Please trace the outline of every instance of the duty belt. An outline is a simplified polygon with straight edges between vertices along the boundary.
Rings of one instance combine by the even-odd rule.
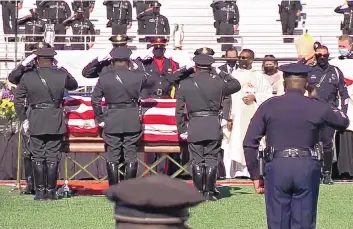
[[[282,157],[289,158],[308,157],[313,157],[312,152],[308,149],[288,148],[290,149],[288,149],[276,151],[273,154],[273,158],[280,158]]]
[[[138,107],[138,104],[137,103],[125,104],[121,103],[123,104],[108,104],[108,109],[123,109],[130,108],[134,108]]]
[[[58,109],[56,108],[61,108],[60,104],[48,103],[41,103],[37,104],[32,104],[30,105],[33,110],[38,109],[47,109],[54,108]]]
[[[128,20],[124,19],[125,20],[120,19],[116,20],[113,19],[112,21],[113,23],[122,24],[128,24]]]
[[[219,116],[219,112],[217,111],[201,111],[197,112],[193,112],[189,113],[189,116],[192,117],[204,117],[215,116]]]

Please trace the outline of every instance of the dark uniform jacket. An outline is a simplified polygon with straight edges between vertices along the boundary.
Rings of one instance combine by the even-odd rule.
[[[280,14],[283,11],[302,11],[302,5],[300,1],[296,1],[292,0],[293,1],[284,0],[286,1],[282,1],[280,5]]]
[[[225,96],[222,104],[223,112],[222,110],[223,118],[223,119],[228,120],[230,120],[231,106],[232,103],[231,96]],[[221,66],[220,65],[219,69],[224,72],[230,74],[230,72],[228,72],[228,69],[227,64],[225,64]],[[237,65],[236,67],[235,65],[233,70],[234,72],[237,68]]]
[[[342,26],[342,30],[344,28],[348,29],[353,27],[353,7],[349,7],[345,8],[342,9],[339,5],[334,11],[335,13],[344,14],[344,18]]]
[[[159,14],[157,15],[152,12],[143,12],[137,16],[137,20],[140,20],[144,22],[145,28],[145,33],[148,35],[156,34],[159,35],[170,35],[170,27],[168,19],[164,16]]]
[[[20,121],[29,120],[29,129],[30,135],[60,134],[64,134],[66,131],[66,125],[65,125],[63,109],[61,105],[63,98],[65,89],[70,90],[75,90],[78,86],[77,82],[67,71],[53,67],[42,67],[40,68],[36,68],[25,73],[17,87],[15,95],[15,105],[16,111],[19,117]],[[27,117],[24,104],[26,98],[31,110],[28,117]],[[46,87],[39,77],[38,73],[46,82],[53,96],[54,102],[52,99]],[[48,107],[44,109],[37,109],[39,105]]]
[[[240,18],[238,6],[237,7],[236,1],[231,2],[227,1],[217,1],[211,4],[212,9],[213,7],[214,17],[216,21],[234,25],[239,24],[239,18]]]
[[[123,1],[105,1],[105,5],[107,6],[107,17],[108,19],[116,22],[122,24],[128,24],[132,23],[132,8],[131,4],[129,0],[125,0]]]
[[[275,150],[283,150],[288,148],[311,149],[319,142],[319,133],[321,128],[328,125],[336,129],[343,130],[349,126],[349,119],[339,110],[334,110],[331,106],[326,103],[315,100],[304,96],[302,91],[297,89],[287,89],[285,95],[274,97],[266,101],[258,108],[249,125],[243,144],[247,167],[252,179],[259,179],[259,170],[257,160],[257,152],[261,138],[266,135],[266,148],[274,147]]]
[[[71,11],[69,5],[65,2],[67,1],[61,0],[63,1],[45,1],[42,6],[42,8],[44,12],[43,18],[50,19],[51,23],[56,24],[62,23],[65,20],[70,17],[71,17]]]
[[[130,132],[139,132],[142,128],[139,116],[139,109],[137,105],[142,87],[148,86],[147,79],[144,74],[140,72],[133,72],[126,69],[119,69],[111,67],[108,71],[100,76],[96,86],[92,94],[92,106],[98,123],[105,122],[104,131],[105,133],[116,134]],[[108,107],[108,111],[105,115],[102,110],[101,101],[103,96]],[[109,109],[109,105],[116,105],[121,107]],[[121,78],[122,84],[116,78],[117,74]],[[130,94],[130,95],[124,92],[124,88]]]
[[[65,27],[66,26],[71,26],[73,35],[93,35],[90,37],[88,36],[86,42],[94,42],[95,40],[95,31],[94,26],[90,20],[86,18],[82,18],[80,19],[68,20],[63,23]],[[74,36],[71,40],[71,41],[76,42],[83,42],[85,41],[84,36]]]
[[[32,42],[42,41],[43,37],[43,33],[45,32],[45,22],[41,19],[40,18],[34,19],[30,16],[26,16],[18,20],[18,26],[25,25],[25,29],[26,39],[28,41],[34,41]]]
[[[176,109],[176,115],[178,130],[179,133],[188,133],[188,142],[197,142],[207,140],[220,140],[222,135],[219,116],[197,117],[193,117],[189,114],[189,122],[187,126],[184,117],[184,106],[186,105],[187,112],[190,114],[194,112],[207,111],[212,111],[219,112],[221,109],[221,105],[223,97],[239,91],[241,87],[240,83],[235,79],[226,74],[224,79],[219,75],[214,74],[207,72],[197,72],[186,79],[181,81],[178,89],[176,93],[176,98],[177,102]],[[203,99],[200,93],[194,84],[193,80],[197,83],[200,89],[205,95],[212,107],[208,107],[207,103]]]
[[[338,107],[339,102],[338,101],[338,95],[340,95],[342,111],[346,113],[348,108],[347,100],[349,97],[347,89],[345,85],[343,73],[336,67],[329,65],[329,67],[324,70],[318,66],[313,66],[311,72],[309,72],[308,82],[310,87],[316,88],[316,91],[320,100],[327,102],[331,105]],[[319,84],[319,87],[315,87]]]
[[[72,9],[75,13],[78,9],[79,8],[83,8],[85,10],[88,8],[94,7],[95,1],[96,0],[91,1],[83,0],[73,0],[72,3]]]

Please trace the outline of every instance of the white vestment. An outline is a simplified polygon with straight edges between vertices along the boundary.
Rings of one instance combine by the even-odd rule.
[[[272,96],[272,88],[266,76],[259,71],[251,70],[237,69],[233,75],[240,83],[242,87],[240,91],[232,95],[231,117],[233,121],[233,127],[231,133],[225,137],[223,142],[224,156],[224,162],[226,169],[226,174],[227,178],[242,177],[249,177],[246,167],[246,163],[243,150],[243,141],[249,124],[252,117],[260,104],[262,103]],[[256,100],[253,104],[247,105],[243,102],[242,98],[250,94],[255,95]]]

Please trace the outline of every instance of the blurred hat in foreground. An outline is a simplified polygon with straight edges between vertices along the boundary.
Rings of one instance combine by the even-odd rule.
[[[196,55],[193,59],[193,60],[198,68],[200,68],[209,69],[210,67],[215,61],[212,56],[211,56],[204,54],[199,54],[201,55]]]
[[[284,73],[283,77],[286,78],[290,77],[291,76],[297,76],[301,78],[307,78],[308,73],[311,71],[311,67],[308,66],[304,64],[298,63],[294,63],[290,64],[282,65],[278,69]]]
[[[130,60],[131,54],[132,56],[132,52],[129,48],[125,47],[116,47],[111,50],[110,55],[113,60]]]
[[[43,48],[38,48],[35,52],[34,50],[34,54],[35,54],[39,57],[52,58],[57,54],[53,48],[49,48],[45,47]]]
[[[120,35],[115,35],[110,37],[109,40],[110,42],[111,40],[112,44],[116,44],[120,45],[125,44],[123,45],[128,44],[126,43],[132,40],[132,39],[126,35],[124,34],[118,34]]]
[[[213,56],[215,53],[213,49],[206,47],[201,48],[197,49],[194,53],[195,57],[197,55],[203,54]]]

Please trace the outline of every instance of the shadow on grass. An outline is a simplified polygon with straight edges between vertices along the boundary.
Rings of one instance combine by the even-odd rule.
[[[254,193],[242,191],[241,192],[242,188],[238,187],[227,186],[223,186],[221,187],[217,187],[218,191],[220,192],[218,196],[216,197],[219,199],[228,198],[234,195],[252,194]]]

